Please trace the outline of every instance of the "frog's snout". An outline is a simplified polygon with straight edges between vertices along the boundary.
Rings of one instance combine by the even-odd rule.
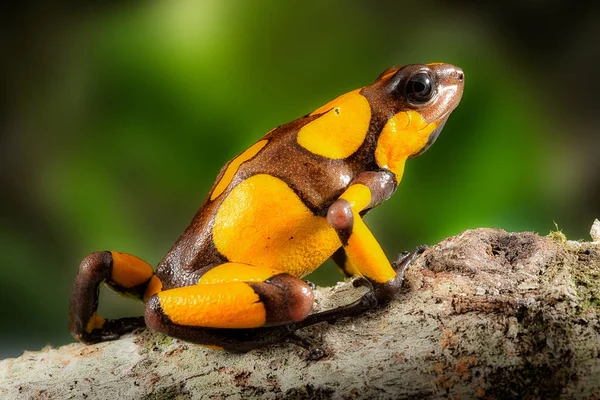
[[[454,80],[458,82],[459,84],[464,82],[464,73],[462,69],[458,67],[451,65],[447,65],[445,74],[450,80]]]
[[[464,79],[464,74],[462,70],[463,69],[457,68],[456,73],[457,78],[461,83]]]

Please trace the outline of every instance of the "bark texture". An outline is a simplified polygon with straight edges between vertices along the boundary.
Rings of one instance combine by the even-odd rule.
[[[305,351],[291,344],[281,344],[238,355],[207,349],[143,330],[116,341],[89,346],[74,344],[25,353],[21,357],[0,361],[0,398],[71,399],[144,399],[329,398],[399,399],[476,398],[487,399],[530,398],[600,399],[600,242],[569,242],[558,232],[544,238],[532,233],[510,233],[495,229],[476,229],[450,238],[427,250],[408,271],[402,295],[388,307],[351,320],[341,320],[332,325],[322,324],[300,331],[299,335],[324,347],[328,356],[318,361],[309,360]],[[360,295],[362,289],[356,289],[348,282],[317,290],[315,309],[320,310],[347,303]],[[592,240],[600,240],[598,224]]]

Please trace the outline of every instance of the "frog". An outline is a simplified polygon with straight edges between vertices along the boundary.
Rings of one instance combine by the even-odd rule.
[[[366,213],[392,196],[402,179],[406,161],[421,155],[433,145],[463,95],[464,73],[460,68],[446,63],[399,65],[386,69],[370,84],[341,95],[307,115],[273,129],[225,165],[191,223],[156,268],[134,255],[115,251],[92,252],[82,260],[74,281],[69,310],[70,331],[77,340],[89,344],[113,340],[144,326],[183,341],[232,352],[243,352],[279,342],[292,342],[312,351],[316,348],[296,333],[299,329],[323,322],[334,322],[342,318],[358,318],[369,310],[383,308],[399,295],[407,267],[424,251],[422,245],[391,263],[363,218]],[[331,258],[345,276],[355,277],[354,286],[364,286],[368,289],[355,302],[314,313],[315,285],[302,279],[323,264]],[[106,319],[97,314],[100,283],[119,293],[145,302],[144,316]]]

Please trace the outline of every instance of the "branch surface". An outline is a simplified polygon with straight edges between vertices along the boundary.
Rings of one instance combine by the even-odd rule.
[[[319,325],[299,331],[299,335],[324,347],[327,357],[312,362],[305,351],[291,344],[280,344],[237,355],[195,346],[145,329],[116,341],[87,346],[77,343],[35,352],[25,352],[20,358],[0,360],[0,398],[71,399],[187,399],[264,398],[269,399],[344,398],[408,398],[429,399],[442,398],[483,399],[534,398],[599,399],[600,392],[600,242],[569,242],[558,232],[544,238],[532,233],[508,233],[502,230],[482,228],[468,231],[445,240],[425,252],[408,271],[403,292],[390,306],[357,318]],[[346,304],[360,296],[361,292],[346,281],[332,288],[319,288],[316,292],[315,311]],[[600,240],[599,234],[592,229],[593,240]]]

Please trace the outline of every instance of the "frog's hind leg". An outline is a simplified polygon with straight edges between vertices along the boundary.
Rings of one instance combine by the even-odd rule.
[[[145,318],[148,326],[169,335],[191,342],[232,351],[245,351],[268,344],[284,340],[293,330],[288,328],[296,322],[304,320],[311,311],[314,297],[311,287],[303,281],[293,276],[275,269],[236,263],[226,263],[214,267],[202,276],[196,285],[171,289],[159,292],[152,296],[147,303]]]
[[[86,343],[93,343],[116,339],[125,333],[146,325],[142,317],[131,317],[107,320],[97,315],[99,295],[99,284],[103,282],[112,289],[120,293],[137,299],[142,300],[147,290],[159,290],[156,286],[158,281],[151,266],[142,260],[132,255],[116,252],[106,251],[93,253],[84,258],[80,265],[77,277],[74,282],[72,295],[70,301],[70,331],[75,338]]]

